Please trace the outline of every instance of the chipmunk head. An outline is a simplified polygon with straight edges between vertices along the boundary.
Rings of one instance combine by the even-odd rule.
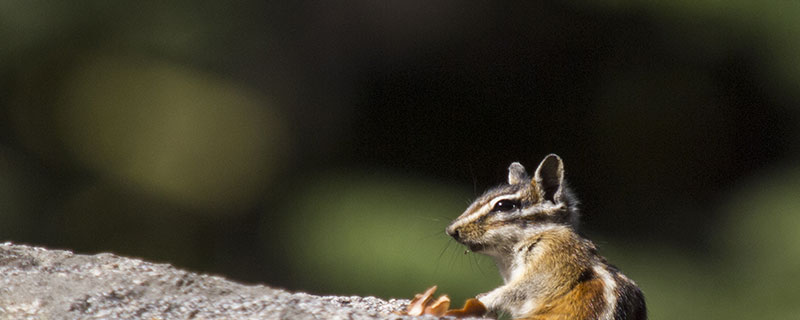
[[[472,251],[493,255],[509,251],[519,241],[548,227],[557,226],[575,227],[578,221],[576,203],[565,183],[562,159],[553,153],[544,158],[536,170],[534,176],[530,177],[521,163],[513,162],[508,169],[508,183],[490,189],[477,199],[456,219],[447,227],[446,232],[459,242],[469,247]]]

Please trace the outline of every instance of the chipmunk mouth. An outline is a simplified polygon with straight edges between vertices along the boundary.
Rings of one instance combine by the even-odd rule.
[[[479,243],[467,242],[463,242],[461,243],[468,247],[470,251],[474,252],[478,252],[482,251],[486,249],[486,245]]]
[[[474,252],[478,252],[482,251],[486,249],[486,245],[466,239],[465,238],[463,233],[457,229],[448,228],[445,232],[449,235],[459,243],[468,247],[470,251]]]

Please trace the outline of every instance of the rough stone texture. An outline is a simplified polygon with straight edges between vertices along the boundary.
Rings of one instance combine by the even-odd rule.
[[[304,293],[294,293],[258,285],[251,286],[235,283],[219,277],[186,272],[165,264],[156,264],[109,254],[82,255],[64,251],[4,243],[0,247],[0,319],[411,319],[391,314],[404,308],[408,301],[394,299],[387,301],[373,297],[316,296]]]

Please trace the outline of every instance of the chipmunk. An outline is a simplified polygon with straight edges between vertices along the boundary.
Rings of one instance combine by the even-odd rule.
[[[646,309],[644,297],[637,285],[599,255],[594,244],[576,233],[578,218],[577,201],[565,183],[563,163],[560,157],[550,153],[540,164],[533,177],[529,176],[522,165],[516,162],[508,167],[508,183],[488,190],[474,202],[446,228],[446,233],[475,252],[493,257],[505,284],[468,301],[463,309],[447,311],[450,299],[444,296],[437,300],[430,299],[435,287],[420,295],[409,306],[409,314],[425,314],[461,316],[483,316],[487,311],[508,313],[515,319],[563,319],[646,320]]]

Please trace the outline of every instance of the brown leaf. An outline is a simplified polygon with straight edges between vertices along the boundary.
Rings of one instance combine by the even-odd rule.
[[[416,294],[414,299],[410,303],[407,308],[406,314],[414,316],[418,316],[424,314],[425,308],[429,303],[432,297],[433,293],[437,290],[437,286],[434,285],[421,294]]]
[[[450,298],[446,295],[441,295],[437,300],[430,303],[425,309],[424,314],[432,315],[437,316],[443,316],[447,312],[450,305]]]
[[[447,311],[444,315],[446,316],[463,317],[478,317],[482,316],[486,314],[488,310],[479,300],[474,298],[469,298],[465,303],[463,308],[459,309],[455,309]]]
[[[466,317],[479,317],[487,314],[487,308],[477,299],[471,298],[466,301],[463,308],[459,309],[447,310],[450,306],[451,300],[447,295],[443,295],[434,301],[432,298],[434,293],[437,289],[437,286],[432,286],[423,293],[414,295],[416,296],[409,304],[404,315],[418,316],[423,315],[431,315],[439,317],[443,316]]]

